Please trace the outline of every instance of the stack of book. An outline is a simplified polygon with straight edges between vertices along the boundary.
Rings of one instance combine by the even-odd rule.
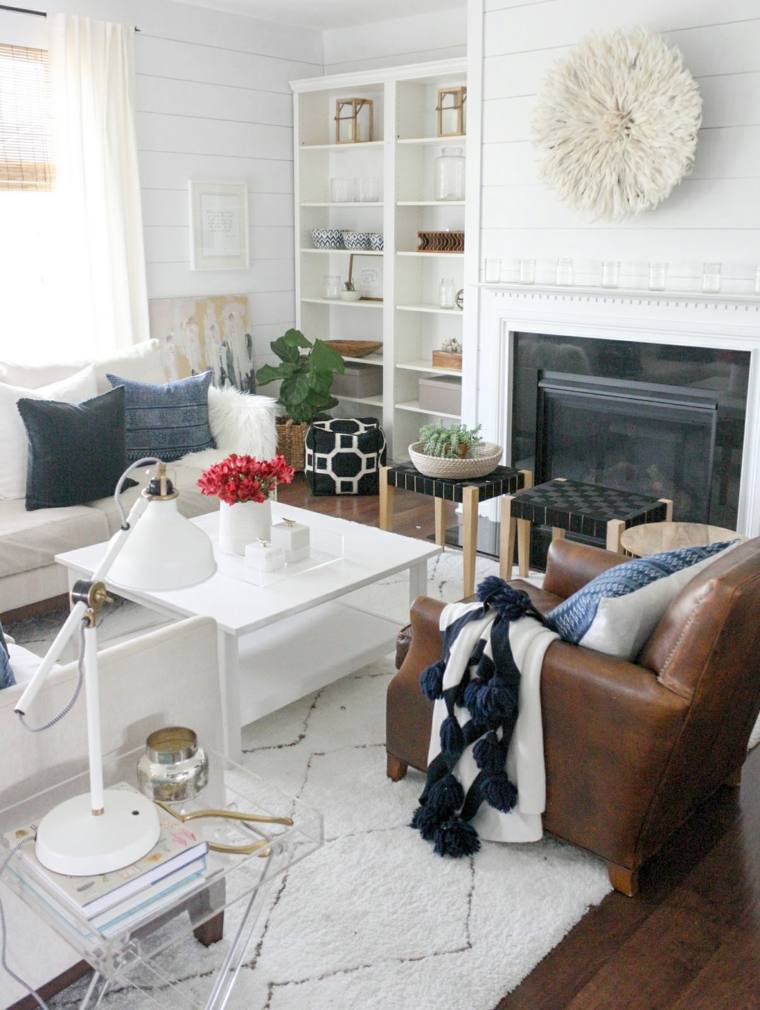
[[[37,860],[34,844],[21,844],[36,835],[36,826],[23,827],[5,835],[10,848],[17,848],[21,864],[14,860],[8,865],[8,870],[24,888],[31,890],[59,916],[63,913],[69,924],[75,924],[65,911],[75,912],[74,918],[84,918],[92,928],[107,937],[126,929],[131,929],[179,900],[194,889],[206,874],[208,843],[172,816],[159,808],[160,836],[156,846],[145,856],[135,863],[110,873],[94,876],[68,876],[51,872]]]

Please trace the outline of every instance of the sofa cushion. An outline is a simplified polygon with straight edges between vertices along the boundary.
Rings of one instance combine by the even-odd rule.
[[[160,382],[163,376],[159,340],[151,339],[120,351],[116,354],[97,359],[94,363],[97,388],[92,394],[105,392],[111,388],[106,376],[107,372],[116,373],[134,381],[149,382]],[[88,366],[91,362],[80,361],[38,365],[29,365],[0,362],[0,381],[30,389],[34,389],[66,379]]]
[[[77,404],[25,399],[19,400],[18,407],[27,430],[29,446],[26,501],[26,509],[43,509],[83,504],[104,496],[114,488],[126,467],[124,404],[124,389],[118,388]]]
[[[217,447],[223,451],[221,458],[233,452],[243,455],[251,455],[261,459],[269,459],[276,455],[277,449],[276,414],[278,410],[275,398],[242,392],[234,387],[229,386],[221,388],[209,386],[208,396],[210,429]]]
[[[0,459],[2,463],[0,470],[0,499],[11,499],[22,498],[26,492],[27,472],[27,434],[17,405],[20,399],[50,400],[74,403],[96,396],[96,381],[93,366],[88,366],[70,377],[46,386],[35,389],[0,383]]]
[[[0,578],[21,574],[36,569],[52,565],[56,554],[105,540],[108,535],[108,525],[104,516],[94,509],[83,506],[26,511],[24,499],[0,502]],[[47,595],[52,596],[57,594],[57,590]]]
[[[178,460],[188,453],[214,447],[214,442],[209,426],[209,391],[212,375],[210,370],[203,374],[164,384],[140,383],[109,373],[108,378],[112,386],[124,388],[128,459],[134,461],[147,456],[157,456],[167,462]]]
[[[685,586],[704,568],[712,563],[716,555],[730,547],[733,542],[722,542],[699,547],[689,547],[627,561],[602,573],[547,614],[547,624],[566,641],[615,657],[632,660],[637,656],[671,603]]]

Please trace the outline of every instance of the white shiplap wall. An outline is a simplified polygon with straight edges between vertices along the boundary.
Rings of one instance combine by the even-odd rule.
[[[149,297],[154,298],[202,294],[249,293],[258,364],[266,357],[269,341],[294,321],[292,100],[288,81],[322,73],[321,32],[284,26],[165,0],[56,0],[55,9],[109,20],[135,22],[141,29],[136,39],[137,125]],[[189,265],[189,229],[187,183],[190,178],[247,181],[249,188],[252,263],[249,271],[191,272]],[[44,45],[44,20],[0,12],[0,39],[17,40]],[[48,5],[23,3],[43,9]]]
[[[760,253],[760,0],[631,0],[625,5],[604,0],[471,0],[471,29],[482,20],[482,64],[472,70],[483,75],[481,257],[534,258],[547,281],[553,273],[552,260],[560,255],[574,258],[577,283],[597,284],[602,259],[623,260],[624,284],[645,283],[648,260],[669,260],[672,285],[687,289],[701,286],[702,261],[722,260],[727,290],[750,292]],[[695,170],[659,209],[622,224],[595,222],[564,204],[540,182],[531,140],[531,121],[539,88],[548,68],[586,34],[637,24],[662,34],[681,49],[686,65],[697,79],[705,104]]]
[[[324,61],[326,74],[349,72],[466,56],[466,4],[464,0],[457,4],[455,0],[450,5],[441,4],[441,9],[433,13],[386,20],[364,25],[328,30],[324,34]]]

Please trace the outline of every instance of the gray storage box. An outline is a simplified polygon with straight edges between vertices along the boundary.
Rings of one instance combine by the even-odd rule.
[[[455,377],[442,376],[431,378],[420,378],[419,383],[419,403],[421,408],[434,414],[441,412],[445,414],[461,415],[461,380]]]
[[[346,363],[344,374],[336,374],[333,379],[332,394],[337,397],[357,397],[364,398],[380,394],[382,390],[382,368],[376,366],[351,363]]]

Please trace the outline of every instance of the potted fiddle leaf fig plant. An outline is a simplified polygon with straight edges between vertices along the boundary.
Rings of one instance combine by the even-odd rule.
[[[334,375],[345,371],[345,364],[341,355],[321,339],[310,340],[299,330],[292,328],[269,345],[281,362],[277,365],[263,365],[256,373],[257,385],[261,386],[280,380],[278,400],[285,414],[277,419],[278,450],[295,470],[303,470],[305,465],[305,437],[311,422],[325,416],[325,412],[337,405],[339,401],[331,393]]]

